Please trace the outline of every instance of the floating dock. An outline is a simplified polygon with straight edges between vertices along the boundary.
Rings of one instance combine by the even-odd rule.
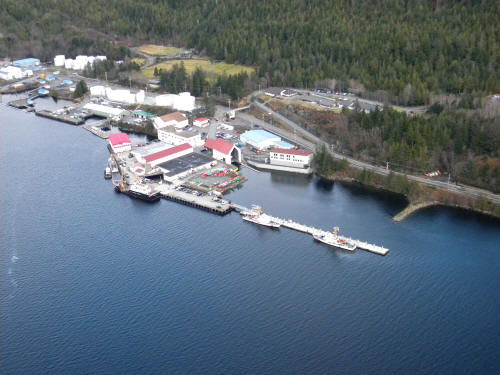
[[[326,235],[332,233],[314,227],[298,223],[294,221],[275,217],[268,215],[271,220],[279,224],[284,227],[294,230],[312,235]],[[338,236],[339,239],[343,239],[356,245],[356,247],[376,254],[385,256],[390,250],[381,246],[343,236]],[[234,209],[240,212],[243,211],[248,211],[248,209],[242,206],[237,205],[233,205]]]
[[[59,114],[46,110],[41,110],[34,113],[38,116],[39,116],[59,121],[67,123],[74,125],[79,125],[84,123],[84,119],[80,118],[77,118],[69,115],[63,114]]]
[[[225,215],[231,212],[233,208],[229,202],[223,201],[214,201],[212,197],[206,196],[198,196],[173,189],[169,186],[164,185],[160,185],[157,189],[160,193],[163,198],[196,208],[221,215]]]

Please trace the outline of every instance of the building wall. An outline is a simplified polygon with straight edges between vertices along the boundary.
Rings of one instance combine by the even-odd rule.
[[[201,138],[200,134],[193,134],[193,136],[188,138],[183,137],[180,135],[166,130],[158,129],[158,139],[166,143],[175,145],[179,145],[185,143],[189,143],[193,147],[197,147],[203,145],[203,142]]]
[[[227,155],[222,153],[217,150],[214,149],[213,152],[213,158],[217,160],[221,160],[225,162],[227,164],[231,164],[232,160],[230,153],[229,155]]]
[[[129,143],[125,144],[115,145],[111,145],[111,147],[115,153],[126,152],[131,150],[131,144]]]
[[[276,165],[288,166],[295,167],[303,168],[307,165],[310,165],[312,159],[312,155],[307,156],[288,154],[274,153],[270,153],[270,163]]]

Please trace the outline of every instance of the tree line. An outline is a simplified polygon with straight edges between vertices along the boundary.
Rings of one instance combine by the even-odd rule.
[[[0,20],[0,53],[9,54],[25,41],[38,41],[40,51],[62,49],[75,52],[82,48],[94,48],[93,38],[80,38],[81,34],[108,36],[142,39],[192,47],[214,59],[241,63],[258,67],[258,75],[269,85],[311,87],[321,80],[331,78],[337,88],[353,87],[363,94],[384,89],[388,99],[397,104],[421,104],[429,101],[431,94],[440,92],[478,96],[500,91],[500,39],[499,26],[500,2],[493,0],[374,0],[370,1],[254,0],[241,1],[235,0],[187,0],[180,2],[168,0],[112,0],[104,2],[97,0],[82,2],[74,0],[4,0]],[[125,53],[121,46],[112,53]]]

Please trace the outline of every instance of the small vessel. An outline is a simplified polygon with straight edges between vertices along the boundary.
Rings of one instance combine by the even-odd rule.
[[[264,213],[263,212],[261,207],[253,205],[251,210],[241,211],[243,220],[255,223],[261,225],[276,229],[280,228],[281,224],[274,221],[272,217]]]
[[[111,179],[112,176],[110,167],[106,167],[105,169],[104,176],[105,179]]]
[[[124,189],[120,189],[120,186],[115,186],[115,190],[122,193],[130,196],[134,198],[143,200],[147,202],[156,202],[160,200],[160,193],[154,190],[148,185],[141,184],[135,183]]]
[[[335,227],[331,233],[317,234],[313,234],[313,238],[317,241],[336,247],[346,250],[350,251],[354,251],[356,248],[356,244],[343,237],[338,235],[339,229],[338,227]]]

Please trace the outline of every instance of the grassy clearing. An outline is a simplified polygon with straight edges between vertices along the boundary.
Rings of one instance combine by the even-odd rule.
[[[148,45],[144,45],[140,46],[139,51],[146,54],[154,56],[172,56],[176,54],[180,51],[180,49],[175,47],[170,46],[154,45],[150,44]]]
[[[132,60],[131,58],[131,63],[135,63],[140,66],[144,66],[142,65],[146,64],[147,60],[143,58],[133,58]]]
[[[200,59],[202,60],[194,59],[187,59],[183,60],[172,60],[159,63],[144,70],[143,73],[146,77],[151,78],[154,76],[154,71],[155,67],[159,69],[170,70],[176,64],[183,62],[187,73],[191,75],[199,66],[207,75],[207,79],[215,79],[219,75],[235,75],[241,72],[247,72],[249,75],[255,71],[255,69],[250,67],[235,64],[219,63],[216,64],[212,63],[208,60]]]
[[[250,76],[255,70],[254,68],[246,66],[221,62],[222,63],[212,64],[211,66],[207,71],[207,73],[212,73],[216,75],[235,75],[240,73],[245,72]]]

